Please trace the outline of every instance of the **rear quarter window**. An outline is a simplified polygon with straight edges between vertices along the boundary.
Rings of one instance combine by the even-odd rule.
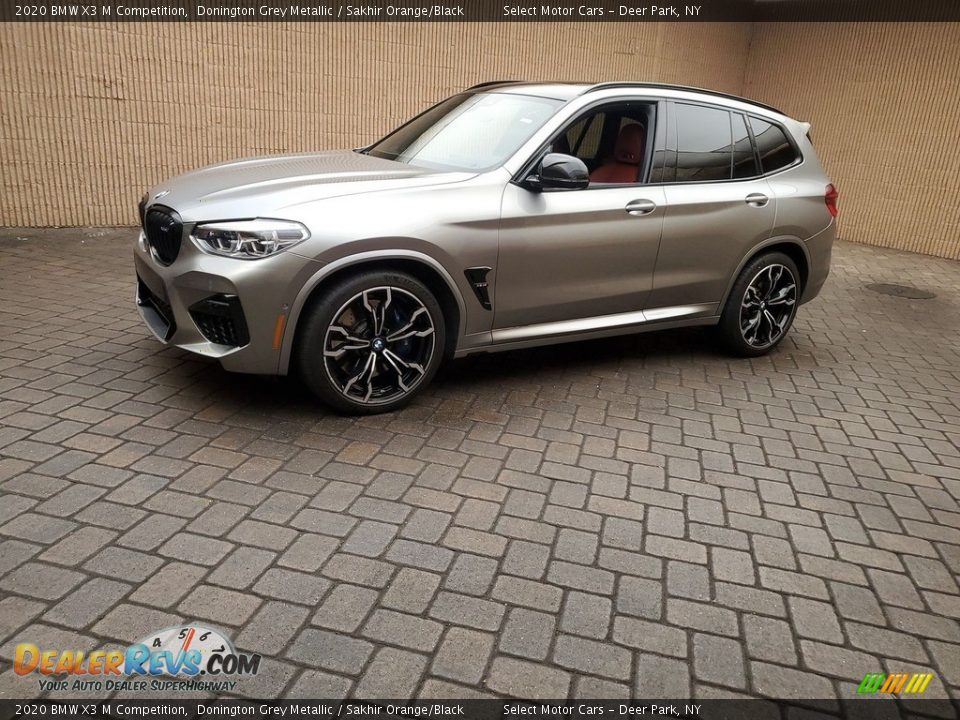
[[[796,162],[799,157],[796,149],[787,136],[785,130],[779,126],[751,115],[750,121],[756,144],[763,174],[768,174],[786,167]]]

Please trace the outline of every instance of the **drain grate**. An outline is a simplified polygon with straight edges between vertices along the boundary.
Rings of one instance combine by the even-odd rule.
[[[931,299],[937,297],[934,293],[909,286],[896,284],[882,283],[875,283],[864,286],[869,290],[882,294],[909,299]]]

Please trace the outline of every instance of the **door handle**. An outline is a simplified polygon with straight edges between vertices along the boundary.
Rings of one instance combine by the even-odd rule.
[[[635,216],[642,216],[653,212],[657,206],[653,201],[646,199],[637,199],[629,202],[625,207],[625,211],[629,214]]]
[[[760,208],[766,206],[770,199],[765,195],[761,193],[751,193],[746,196],[745,201],[747,205]]]

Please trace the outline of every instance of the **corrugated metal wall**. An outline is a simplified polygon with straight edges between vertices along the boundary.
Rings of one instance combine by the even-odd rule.
[[[692,83],[736,92],[742,84],[750,31],[749,25],[498,23],[481,24],[169,23],[12,24],[0,25],[0,148],[0,226],[134,224],[136,203],[146,187],[180,171],[223,160],[268,153],[347,147],[367,143],[427,105],[464,87],[490,79],[652,79]]]
[[[908,23],[786,23],[755,25],[743,94],[774,104],[788,114],[812,123],[811,135],[819,155],[840,190],[840,234],[846,240],[952,258],[960,260],[960,24]]]
[[[960,24],[875,24],[467,23],[463,24],[205,23],[0,24],[0,225],[21,226],[133,224],[136,202],[145,187],[183,170],[218,161],[257,154],[351,146],[367,142],[426,105],[467,85],[490,79],[650,79],[699,85],[754,96],[813,123],[813,141],[841,191],[841,232],[845,239],[960,259],[960,144],[956,139],[960,115]]]

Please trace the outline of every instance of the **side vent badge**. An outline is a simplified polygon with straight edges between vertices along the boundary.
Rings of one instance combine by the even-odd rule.
[[[464,273],[475,293],[478,300],[484,309],[488,310],[492,310],[492,305],[490,299],[488,285],[486,278],[491,269],[490,267],[482,266],[478,267],[467,268]]]

